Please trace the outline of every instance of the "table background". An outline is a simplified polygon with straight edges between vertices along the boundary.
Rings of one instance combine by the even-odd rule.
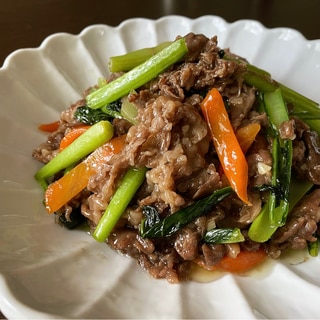
[[[48,35],[59,32],[79,33],[87,26],[100,23],[115,26],[126,19],[136,17],[143,17],[155,19],[167,15],[182,15],[192,18],[209,14],[221,16],[229,22],[241,19],[254,19],[259,21],[269,28],[278,27],[286,27],[293,28],[299,31],[308,39],[320,39],[320,0],[314,0],[117,0],[113,2],[105,0],[10,0],[0,0],[0,66],[2,66],[5,59],[10,53],[18,49],[39,46]],[[0,311],[0,319],[4,317]]]

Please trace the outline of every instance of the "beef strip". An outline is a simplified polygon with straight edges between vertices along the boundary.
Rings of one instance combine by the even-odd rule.
[[[293,169],[302,178],[309,180],[315,184],[320,185],[320,139],[318,134],[314,131],[313,131],[300,120],[295,118],[295,125],[296,129],[295,133],[300,139],[293,140],[293,164],[292,162]]]

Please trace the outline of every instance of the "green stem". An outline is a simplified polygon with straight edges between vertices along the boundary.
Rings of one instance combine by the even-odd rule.
[[[282,97],[280,89],[276,89],[274,92],[266,93],[264,95],[265,107],[271,127],[273,128],[272,134],[273,142],[272,151],[273,163],[271,185],[271,190],[268,201],[265,204],[259,215],[255,218],[250,227],[248,233],[249,237],[254,241],[259,242],[264,242],[268,240],[277,229],[279,227],[284,225],[289,211],[289,203],[291,174],[292,158],[292,141],[288,139],[281,139],[279,131],[281,124],[288,120],[289,118],[286,105]]]
[[[269,206],[269,202],[267,202],[262,209],[259,215],[253,222],[249,230],[249,237],[253,240],[259,242],[264,242],[268,240],[280,225],[275,222],[277,221],[282,221],[283,216],[281,210],[275,210],[274,215],[274,220],[270,224]],[[299,181],[293,175],[290,182],[289,199],[289,205],[288,212],[290,212],[295,206],[310,189],[314,185],[308,181]],[[283,207],[285,203],[281,202],[279,207]]]
[[[313,186],[312,182],[308,180],[301,180],[292,175],[290,183],[289,200],[289,212],[291,211],[302,198],[306,193],[310,191]]]
[[[145,167],[135,169],[137,168],[130,168],[125,175],[122,180],[118,188],[112,198],[98,224],[92,236],[99,242],[104,242],[108,237],[123,213],[127,207],[137,191],[145,179],[145,174],[147,170]]]
[[[282,92],[280,89],[276,89],[276,90],[270,93],[264,93],[265,109],[266,111],[270,121],[270,123],[275,131],[276,136],[280,127],[282,123],[289,120],[288,112],[284,102],[282,98]]]
[[[107,121],[101,121],[90,127],[87,131],[86,131],[78,138],[72,142],[69,146],[64,149],[55,157],[36,172],[35,177],[36,180],[41,181],[50,177],[62,170],[72,165],[86,156],[112,138],[113,134],[113,127],[111,123]]]
[[[276,186],[277,188],[278,170],[278,160],[279,162],[278,155],[278,141],[275,137],[273,140],[272,149],[272,153],[273,165],[272,170],[271,185],[273,188],[270,193],[268,201],[269,218],[271,223],[275,223],[275,211],[277,198],[275,190]]]
[[[319,254],[319,238],[316,238],[318,239],[314,242],[310,242],[310,240],[307,244],[308,248],[308,251],[311,257],[317,257]]]
[[[122,72],[120,71],[126,72],[130,70],[144,62],[155,54],[167,47],[173,42],[164,42],[154,47],[147,48],[143,48],[138,50],[132,51],[123,55],[116,56],[110,57],[109,64],[109,68],[110,72]]]
[[[146,61],[105,86],[91,93],[86,97],[87,105],[92,108],[97,109],[126,95],[132,90],[136,89],[147,83],[164,71],[170,66],[180,60],[188,51],[184,38],[181,38],[159,52]]]

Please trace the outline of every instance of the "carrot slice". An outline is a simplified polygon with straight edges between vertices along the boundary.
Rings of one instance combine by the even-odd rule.
[[[60,122],[61,121],[55,121],[53,122],[44,124],[40,124],[38,127],[38,129],[42,131],[51,133],[57,130],[59,126]]]
[[[233,129],[221,95],[217,89],[213,88],[209,92],[201,104],[201,109],[210,129],[213,142],[224,172],[231,186],[235,191],[240,199],[247,204],[250,204],[247,194],[248,174],[248,167],[247,162]]]
[[[248,151],[252,144],[254,142],[257,135],[261,128],[261,125],[257,123],[251,123],[246,126],[241,128],[236,131],[236,136],[238,140],[240,146],[244,154]],[[222,181],[226,180],[222,165],[219,165],[217,170],[220,176]]]
[[[266,252],[260,249],[256,251],[240,251],[236,258],[232,258],[228,256],[226,256],[217,264],[209,268],[205,266],[202,260],[195,260],[196,264],[210,271],[222,271],[232,273],[243,273],[248,271],[252,269],[264,261],[267,257]]]
[[[59,150],[61,151],[67,147],[69,145],[82,134],[91,126],[88,125],[82,125],[71,129],[62,139],[60,142]]]
[[[82,162],[72,169],[60,179],[54,182],[49,185],[45,192],[45,204],[46,208],[49,213],[53,213],[59,209],[70,200],[84,189],[87,185],[89,178],[94,172],[93,168],[89,167],[85,162]]]
[[[106,161],[116,154],[120,153],[125,143],[126,135],[122,135],[111,140],[96,150],[84,160],[59,179],[50,184],[46,190],[45,195],[45,205],[48,213],[54,213],[78,194],[87,186],[90,176],[96,172],[95,166]]]
[[[255,267],[266,259],[266,255],[265,251],[261,249],[261,250],[256,251],[252,252],[246,251],[242,251],[238,254],[236,258],[232,258],[228,256],[224,258],[218,263],[217,268],[224,271],[232,273],[242,273],[248,271],[253,268]]]
[[[243,152],[243,154],[247,152],[254,141],[257,135],[261,128],[261,125],[257,123],[252,123],[241,128],[236,131],[236,136]]]

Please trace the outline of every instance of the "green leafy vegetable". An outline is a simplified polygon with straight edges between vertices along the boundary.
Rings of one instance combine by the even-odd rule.
[[[239,228],[220,228],[216,229],[212,229],[206,232],[205,237],[204,235],[204,240],[206,243],[215,244],[229,244],[234,243],[243,242],[245,239],[241,232]]]
[[[161,219],[160,218],[159,214],[156,208],[152,206],[144,206],[143,208],[143,212],[146,218],[145,218],[143,222],[144,224],[144,228],[150,228],[154,226],[155,224],[159,223]]]
[[[271,75],[268,72],[250,64],[245,62],[244,60],[238,59],[225,55],[222,55],[224,59],[235,61],[239,63],[243,63],[247,66],[247,71],[243,75],[244,79],[247,84],[256,88],[260,91],[265,93],[268,92],[272,92],[277,89],[281,89],[282,95],[284,100],[288,103],[292,104],[294,108],[294,113],[298,115],[302,115],[301,119],[310,126],[311,129],[316,131],[320,134],[320,112],[319,103],[316,102],[306,97],[292,89],[272,79]]]
[[[100,109],[93,109],[89,107],[86,105],[78,107],[74,114],[74,117],[76,120],[85,124],[92,125],[96,123],[104,120],[108,121],[112,121],[115,118],[121,118],[121,100],[119,99],[109,104],[104,106]]]
[[[147,83],[164,71],[170,66],[180,60],[188,51],[184,38],[181,38],[159,52],[143,63],[101,88],[89,94],[86,98],[88,106],[95,109],[103,107],[105,105],[125,96],[131,91],[136,89]]]
[[[265,107],[273,132],[271,133],[272,145],[272,155],[273,159],[272,178],[269,198],[260,213],[255,219],[251,225],[248,234],[251,239],[257,242],[264,242],[268,240],[276,230],[279,227],[284,225],[289,211],[289,195],[291,175],[292,157],[292,141],[288,139],[283,139],[280,137],[279,130],[282,123],[289,120],[287,109],[284,101],[282,97],[280,89],[276,89],[274,92],[266,93],[264,95]]]
[[[297,115],[303,113],[304,117],[304,121],[310,126],[310,128],[320,133],[320,120],[315,120],[320,118],[320,113],[319,104],[302,95],[278,82],[275,81],[268,77],[259,75],[249,71],[249,72],[244,75],[244,78],[246,83],[255,87],[259,90],[263,92],[271,92],[277,89],[281,89],[282,94],[284,99],[287,103],[291,103],[294,107],[294,111]],[[305,115],[308,114],[308,117]]]
[[[101,110],[107,114],[112,118],[122,118],[121,113],[122,104],[121,99],[116,100],[102,107]]]
[[[122,180],[118,188],[112,198],[98,224],[92,236],[99,242],[104,242],[108,237],[118,221],[121,216],[127,207],[137,191],[145,179],[145,174],[147,170],[144,166],[140,168],[130,168],[125,175]]]
[[[101,121],[92,126],[79,137],[75,140],[67,147],[59,153],[50,161],[37,171],[35,175],[36,180],[37,180],[43,184],[43,180],[47,179],[62,170],[71,166],[112,138],[113,134],[113,127],[109,121]]]
[[[65,214],[64,213],[59,216],[59,223],[60,223],[65,227],[68,229],[73,229],[77,227],[87,220],[86,219],[83,214],[82,216],[80,205],[79,207],[74,208],[69,216],[69,219],[67,219]]]
[[[232,191],[232,187],[226,187],[215,191],[209,196],[198,201],[191,205],[181,209],[174,213],[165,217],[164,219],[160,220],[153,218],[148,217],[148,212],[144,212],[147,218],[141,222],[140,231],[140,235],[145,238],[153,238],[166,237],[170,236],[182,228],[189,223],[193,221],[200,216],[205,215],[211,212],[215,206],[225,198],[230,195]],[[149,223],[154,220],[153,224]],[[154,215],[154,212],[151,213]]]
[[[109,115],[104,112],[100,109],[92,109],[85,105],[83,106],[78,107],[74,114],[74,118],[78,121],[85,124],[89,125],[93,125],[97,123],[98,122],[106,120],[107,121],[112,121],[112,116]]]

